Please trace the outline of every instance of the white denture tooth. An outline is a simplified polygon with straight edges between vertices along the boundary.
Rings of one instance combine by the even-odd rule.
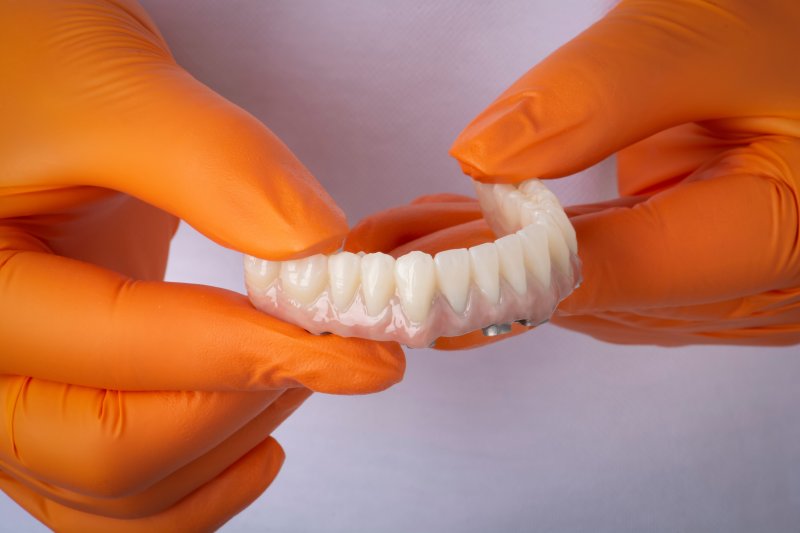
[[[538,224],[531,224],[516,233],[520,240],[522,247],[526,267],[527,271],[546,288],[550,287],[551,277],[551,269],[549,247],[546,229]]]
[[[497,204],[494,197],[492,185],[475,181],[474,183],[477,197],[481,208],[485,213],[490,213],[497,210]]]
[[[555,207],[559,209],[563,209],[556,195],[538,180],[530,180],[520,185],[520,190],[528,200],[538,205],[546,204]]]
[[[506,197],[516,190],[514,186],[507,184],[493,184],[493,192],[496,204],[499,206],[503,205],[504,198]]]
[[[527,289],[525,266],[522,244],[518,235],[514,234],[510,234],[499,239],[495,242],[498,252],[500,272],[502,276],[518,294],[524,294]]]
[[[328,271],[330,291],[331,298],[336,309],[341,312],[346,311],[352,303],[355,294],[358,288],[361,277],[361,256],[348,252],[342,252],[328,257]]]
[[[561,208],[557,208],[548,206],[544,210],[550,215],[557,225],[568,248],[571,253],[576,254],[578,248],[576,234],[575,230],[565,212]]]
[[[526,195],[531,196],[538,192],[543,190],[547,190],[544,184],[542,184],[540,180],[534,178],[526,181],[519,185],[518,189]]]
[[[485,243],[480,245],[469,248],[470,259],[472,275],[477,285],[488,301],[493,304],[498,302],[500,294],[498,249],[493,243]]]
[[[426,319],[430,310],[436,287],[436,276],[434,260],[429,254],[418,251],[412,251],[397,259],[395,265],[395,279],[400,302],[406,316],[413,322],[419,323]]]
[[[535,222],[536,213],[539,209],[537,204],[531,201],[527,201],[522,204],[520,212],[520,226],[523,228]]]
[[[533,225],[538,225],[545,229],[547,237],[549,254],[552,264],[564,273],[569,274],[571,270],[569,250],[561,231],[557,223],[551,214],[541,208],[534,212],[533,219]]]
[[[524,195],[517,190],[513,190],[503,198],[503,202],[501,205],[501,209],[502,215],[509,229],[513,230],[520,227],[520,218],[522,205],[526,199]]]
[[[254,288],[263,290],[273,283],[278,276],[280,271],[280,262],[271,261],[260,259],[246,254],[244,262],[248,281]]]
[[[304,305],[312,303],[319,295],[325,287],[328,280],[327,271],[327,257],[321,253],[307,258],[282,262],[280,268],[280,278],[282,287],[285,293],[299,303]]]
[[[367,314],[371,316],[377,316],[385,309],[395,289],[394,273],[395,259],[387,254],[378,252],[364,255],[361,259],[361,285]]]
[[[456,313],[463,313],[466,308],[469,290],[470,276],[470,258],[469,253],[465,248],[447,250],[437,253],[434,259],[439,289]]]

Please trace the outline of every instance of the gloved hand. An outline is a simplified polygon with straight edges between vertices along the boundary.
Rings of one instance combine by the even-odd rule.
[[[256,311],[242,295],[210,287],[161,282],[170,241],[180,217],[222,245],[265,258],[284,259],[306,252],[334,249],[347,230],[344,217],[327,194],[284,145],[258,121],[197,81],[176,65],[158,31],[138,4],[131,1],[50,1],[0,2],[0,455],[0,487],[46,525],[60,531],[177,531],[214,529],[246,506],[268,486],[280,467],[284,453],[269,435],[310,393],[309,389],[333,393],[363,393],[382,389],[400,380],[405,363],[398,345],[315,336]]]
[[[531,177],[556,178],[575,173],[617,152],[620,199],[568,209],[577,232],[585,282],[561,306],[554,322],[610,342],[672,345],[692,343],[790,344],[800,341],[800,139],[800,71],[797,67],[800,48],[800,2],[729,0],[714,2],[652,0],[620,2],[608,15],[532,69],[482,112],[458,137],[451,150],[466,173],[480,181],[516,183]],[[430,197],[417,204],[372,217],[354,230],[349,247],[370,250],[403,247],[433,250],[492,238],[479,220],[464,225],[464,203]],[[474,337],[439,342],[441,347],[461,347],[484,341]],[[437,220],[436,234],[413,224],[418,219]]]

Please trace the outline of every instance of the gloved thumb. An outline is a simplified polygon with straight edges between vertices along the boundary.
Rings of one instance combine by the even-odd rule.
[[[219,244],[260,257],[278,260],[289,258],[300,253],[327,252],[337,248],[346,236],[347,226],[344,214],[309,171],[267,127],[247,112],[223,98],[175,66],[176,72],[166,80],[159,80],[159,87],[145,103],[146,108],[129,129],[114,131],[115,138],[105,137],[106,158],[95,163],[115,170],[103,180],[102,184],[138,197],[179,217]]]
[[[468,175],[482,181],[514,183],[532,177],[550,178],[564,176],[582,170],[619,150],[666,128],[689,122],[755,114],[766,116],[787,108],[796,91],[798,76],[792,69],[764,65],[765,60],[788,66],[792,64],[791,47],[779,45],[796,31],[785,11],[799,9],[773,0],[755,3],[746,0],[722,2],[635,1],[623,1],[594,25],[541,62],[511,86],[458,136],[450,151]],[[785,73],[780,79],[763,79],[775,71]]]
[[[153,23],[135,2],[80,2],[13,3],[4,9],[0,22],[0,68],[4,75],[0,97],[4,128],[0,128],[0,153],[7,187],[37,196],[29,212],[3,210],[6,217],[42,214],[36,208],[51,212],[56,206],[46,198],[54,189],[62,194],[52,200],[64,207],[63,188],[93,186],[125,192],[181,218],[218,243],[267,259],[285,259],[299,253],[338,248],[347,230],[344,215],[314,177],[264,124],[190,75],[176,63]]]

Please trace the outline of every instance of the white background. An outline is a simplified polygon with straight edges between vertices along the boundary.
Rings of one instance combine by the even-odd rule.
[[[552,326],[489,348],[461,353],[409,351],[406,381],[387,392],[369,397],[314,396],[276,433],[288,454],[282,473],[264,496],[225,527],[224,531],[437,532],[529,531],[536,532],[798,531],[800,521],[800,349],[708,347],[675,349],[612,346]],[[144,3],[170,43],[179,61],[200,79],[262,119],[300,156],[354,221],[367,214],[429,192],[470,190],[446,151],[458,131],[515,78],[597,18],[609,7],[605,1],[381,2],[149,0]],[[183,226],[175,240],[168,278],[242,290],[240,258]],[[552,185],[566,204],[614,195],[613,160],[586,173]],[[44,529],[4,497],[0,497],[0,531],[39,531]]]

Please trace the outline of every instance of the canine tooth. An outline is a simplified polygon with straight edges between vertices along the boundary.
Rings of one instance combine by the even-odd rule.
[[[436,277],[434,261],[429,254],[417,251],[413,251],[397,259],[395,265],[395,278],[402,307],[407,317],[414,322],[421,322],[428,316],[436,286]]]
[[[495,241],[498,253],[500,273],[518,294],[523,294],[526,292],[527,287],[524,258],[520,238],[515,234],[510,234]]]
[[[456,313],[463,313],[466,307],[470,280],[470,260],[469,253],[465,248],[447,250],[437,253],[434,259],[439,289]]]
[[[551,269],[547,233],[545,228],[537,224],[533,224],[527,226],[515,234],[519,236],[522,246],[523,254],[527,270],[540,282],[546,287],[550,287]]]
[[[471,266],[473,278],[480,289],[491,303],[498,303],[500,293],[499,276],[499,265],[498,252],[496,246],[492,243],[485,243],[470,248],[469,253],[471,261]]]
[[[361,259],[361,278],[362,288],[366,310],[370,316],[377,316],[382,312],[388,303],[395,289],[394,275],[395,259],[387,254],[378,252],[364,255]]]
[[[281,262],[280,277],[283,289],[289,296],[302,304],[308,304],[313,302],[324,288],[327,281],[327,257],[321,253],[307,258]]]
[[[260,259],[246,254],[245,259],[245,269],[247,274],[247,278],[250,284],[259,289],[265,289],[278,277],[280,269],[280,262],[271,261]]]
[[[361,276],[361,259],[358,255],[348,252],[342,252],[328,257],[328,272],[331,298],[336,309],[340,311],[346,311],[351,304],[356,291],[358,287]]]

